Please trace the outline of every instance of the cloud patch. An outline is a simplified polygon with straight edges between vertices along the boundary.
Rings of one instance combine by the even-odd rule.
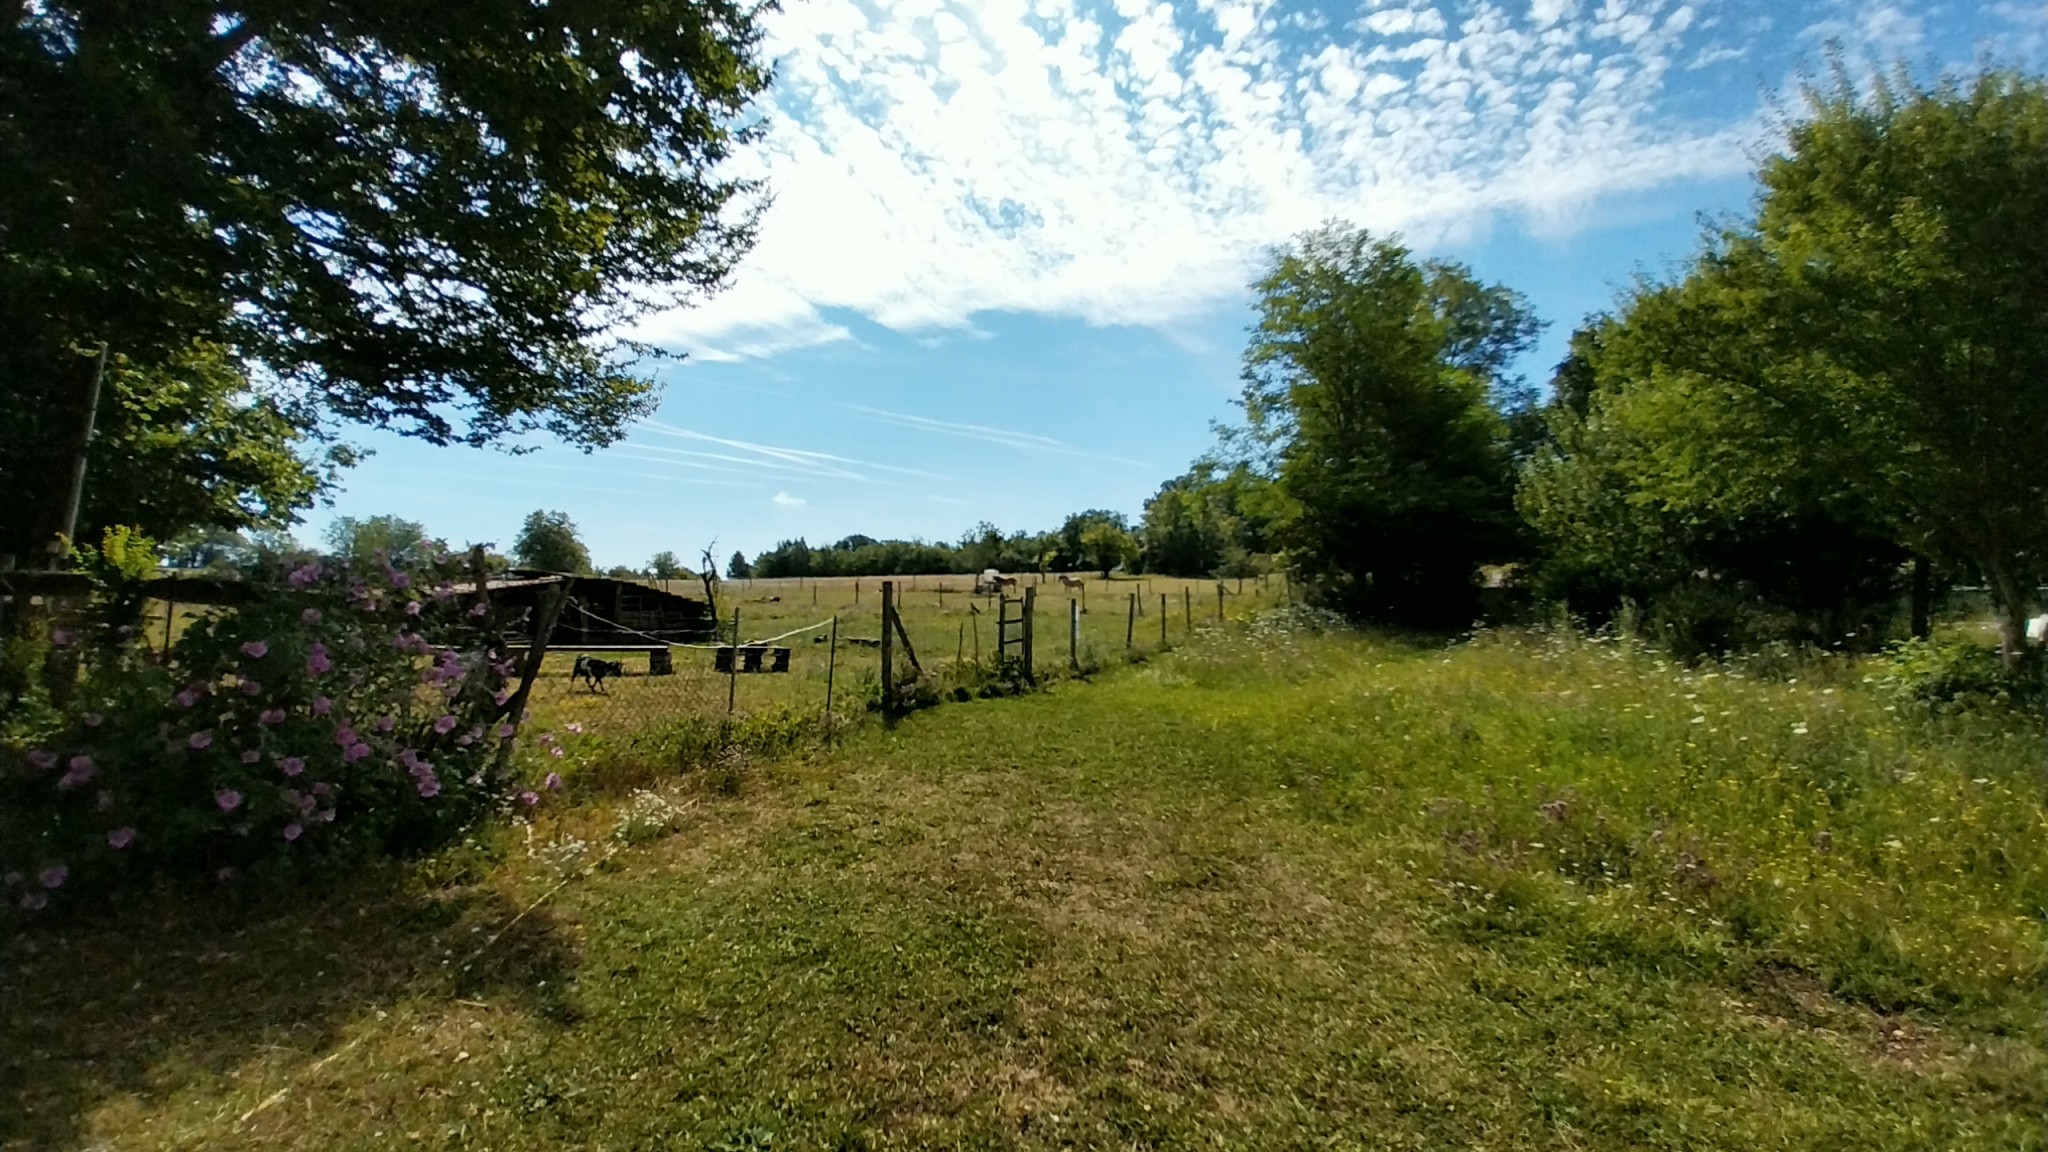
[[[808,502],[803,498],[794,496],[786,491],[778,491],[771,499],[774,504],[786,508],[797,508],[805,506]]]
[[[1492,216],[1518,212],[1556,223],[1605,195],[1746,171],[1750,123],[1702,128],[1670,125],[1656,113],[1674,69],[1712,55],[1693,5],[1665,0],[1530,0],[1526,3],[1383,3],[1340,23],[1307,6],[1260,0],[994,0],[972,5],[935,0],[808,0],[769,17],[770,49],[779,66],[767,138],[743,170],[767,178],[776,198],[732,291],[695,310],[653,318],[639,335],[714,360],[746,359],[850,338],[835,309],[905,332],[968,327],[975,312],[1005,310],[1156,327],[1188,320],[1241,293],[1250,265],[1264,248],[1334,215],[1429,245],[1485,228]]]

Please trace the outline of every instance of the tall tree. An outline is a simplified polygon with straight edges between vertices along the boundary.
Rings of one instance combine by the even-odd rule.
[[[648,574],[654,579],[666,581],[671,580],[692,578],[690,573],[681,564],[675,553],[669,550],[664,550],[651,557],[648,566]]]
[[[571,518],[562,511],[536,510],[527,516],[514,543],[513,556],[517,567],[564,573],[583,573],[591,570],[590,556]]]
[[[1238,437],[1265,446],[1290,507],[1277,531],[1293,559],[1331,601],[1354,613],[1436,626],[1469,621],[1480,564],[1510,558],[1518,543],[1507,427],[1492,398],[1505,387],[1504,368],[1531,340],[1538,327],[1518,293],[1479,283],[1459,264],[1418,264],[1401,245],[1342,224],[1330,224],[1277,251],[1255,286],[1258,316],[1244,360],[1246,430]]]
[[[728,562],[726,575],[733,579],[750,579],[752,575],[752,567],[742,551],[735,550]]]
[[[1793,495],[1810,507],[1877,524],[1888,539],[1942,565],[1981,572],[1998,607],[2006,656],[2017,658],[2025,618],[2048,571],[2048,457],[2038,435],[2048,416],[2048,82],[1997,70],[1922,84],[1902,70],[1859,87],[1845,74],[1805,93],[1805,115],[1787,127],[1783,151],[1764,162],[1755,219],[1715,235],[1683,283],[1637,293],[1629,323],[1657,314],[1663,338],[1644,343],[1617,375],[1630,382],[1612,401],[1596,393],[1589,419],[1613,423],[1623,408],[1686,431],[1643,440],[1638,457],[1654,466],[1658,485],[1620,496],[1641,501],[1677,495],[1688,505],[1732,511]]]
[[[428,548],[445,549],[445,545],[429,536],[421,523],[386,514],[364,518],[340,517],[330,524],[323,539],[330,554],[366,561],[382,558],[395,563],[417,562]]]
[[[0,34],[0,294],[0,398],[12,417],[0,431],[0,460],[60,458],[76,440],[100,345],[152,367],[203,339],[256,366],[274,394],[314,415],[387,427],[437,443],[484,443],[538,429],[586,446],[610,442],[651,403],[651,382],[632,374],[621,322],[717,288],[753,239],[752,186],[722,166],[749,135],[748,105],[769,79],[758,57],[760,5],[723,0],[461,3],[432,12],[401,0],[117,3],[102,0],[46,0],[19,6]],[[15,493],[35,535],[47,536],[67,470],[46,465],[24,471],[39,483]]]

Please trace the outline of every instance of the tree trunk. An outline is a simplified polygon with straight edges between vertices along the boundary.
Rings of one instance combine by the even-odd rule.
[[[1931,636],[1931,605],[1932,595],[1931,566],[1926,557],[1918,556],[1914,557],[1911,590],[1911,635],[1914,639],[1925,640]]]
[[[2000,566],[1986,571],[1998,614],[2001,660],[2008,670],[2016,668],[2024,651],[2026,621],[2030,603],[2019,582]]]

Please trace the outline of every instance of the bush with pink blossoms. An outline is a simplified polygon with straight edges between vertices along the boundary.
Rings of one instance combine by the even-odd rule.
[[[509,730],[507,676],[516,664],[499,646],[497,612],[477,613],[472,579],[460,557],[436,557],[408,567],[300,557],[244,572],[247,603],[193,624],[164,661],[144,651],[131,630],[85,624],[77,691],[64,705],[0,718],[0,899],[17,912],[41,909],[107,884],[133,883],[170,873],[207,877],[294,874],[433,847],[493,809],[524,809],[519,785],[493,767]]]

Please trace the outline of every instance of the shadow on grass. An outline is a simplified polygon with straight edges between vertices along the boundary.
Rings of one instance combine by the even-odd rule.
[[[333,887],[253,901],[214,903],[186,895],[111,914],[18,934],[0,944],[0,1149],[68,1149],[85,1142],[93,1109],[122,1096],[157,1102],[195,1081],[232,1076],[246,1063],[281,1049],[313,1059],[336,1047],[350,1022],[406,1000],[502,997],[552,1016],[551,990],[561,988],[575,961],[570,946],[542,909],[518,921],[480,957],[475,950],[519,915],[504,895],[486,890],[418,891],[393,870]]]

